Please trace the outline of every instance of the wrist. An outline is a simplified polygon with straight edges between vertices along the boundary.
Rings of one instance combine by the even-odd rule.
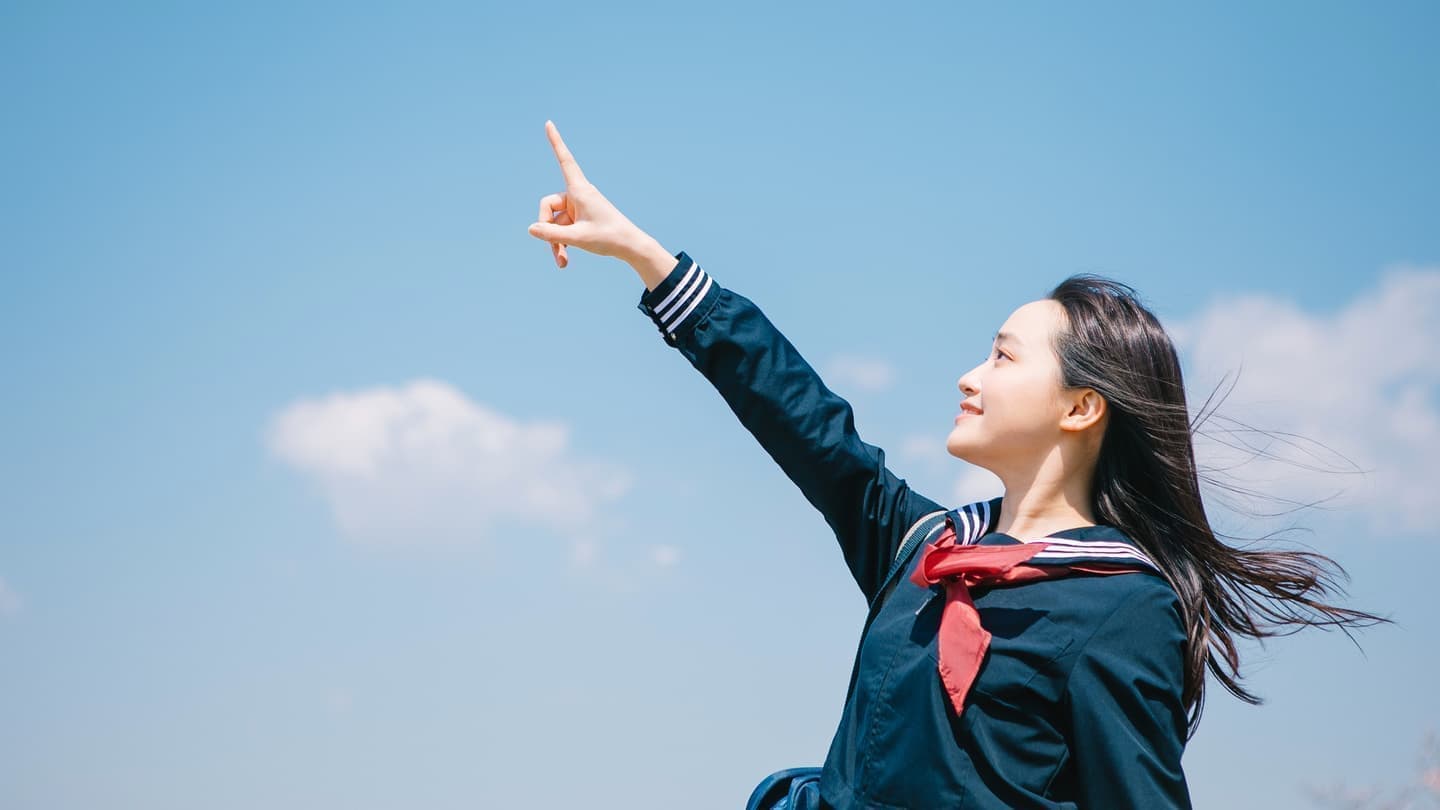
[[[652,237],[645,234],[627,254],[625,260],[635,270],[648,291],[653,290],[666,279],[677,264],[678,259]]]

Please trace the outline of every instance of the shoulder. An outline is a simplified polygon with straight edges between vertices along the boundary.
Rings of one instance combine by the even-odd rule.
[[[1056,563],[1075,565],[1079,567],[1112,564],[1134,566],[1138,569],[1128,574],[1097,577],[1104,583],[1103,587],[1096,588],[1098,603],[1095,607],[1107,615],[1119,612],[1146,609],[1179,613],[1180,601],[1177,591],[1157,560],[1151,556],[1125,532],[1114,526],[1098,525],[1059,533],[1047,543],[1047,548],[1036,559],[1049,559]]]
[[[1143,618],[1159,623],[1183,627],[1183,613],[1179,594],[1157,559],[1145,554],[1141,546],[1116,527],[1102,527],[1116,539],[1133,546],[1143,557],[1147,569],[1132,575],[1112,578],[1123,580],[1116,594],[1117,600],[1111,616]]]
[[[1179,627],[1183,624],[1180,598],[1168,581],[1160,572],[1147,570],[1128,575],[1110,577],[1116,586],[1107,596],[1105,622],[1145,622]]]
[[[1066,626],[1077,650],[1091,644],[1120,644],[1158,637],[1173,639],[1184,637],[1184,625],[1181,601],[1163,574],[1148,569],[1104,575],[1079,572],[1071,575],[1027,584],[1025,597],[1031,604],[1044,605],[1051,619]]]
[[[1160,574],[1146,571],[1123,575],[1100,577],[1104,586],[1093,591],[1095,599],[1090,606],[1073,648],[1075,668],[1087,671],[1108,671],[1127,674],[1116,683],[1131,682],[1143,672],[1151,673],[1150,681],[1180,684],[1188,636],[1180,599],[1167,580]]]

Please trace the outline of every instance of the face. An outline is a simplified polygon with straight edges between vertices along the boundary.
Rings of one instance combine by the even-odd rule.
[[[1004,476],[1005,472],[1032,467],[1061,441],[1060,423],[1066,409],[1062,403],[1061,371],[1052,338],[1064,324],[1064,309],[1058,302],[1046,299],[1020,306],[1001,327],[986,360],[959,378],[958,387],[964,396],[953,428],[947,439],[948,453]]]

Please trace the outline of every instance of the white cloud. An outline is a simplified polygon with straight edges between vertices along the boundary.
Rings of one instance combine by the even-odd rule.
[[[0,617],[7,617],[17,615],[23,604],[21,596],[9,586],[4,579],[0,577]]]
[[[1325,505],[1343,515],[1360,516],[1375,531],[1428,531],[1432,493],[1440,472],[1440,268],[1400,268],[1385,273],[1377,285],[1331,313],[1309,313],[1290,301],[1267,295],[1237,295],[1219,299],[1191,318],[1166,322],[1184,358],[1192,416],[1226,373],[1240,372],[1237,384],[1195,445],[1201,467],[1216,469],[1221,480],[1281,499],[1307,503],[1336,496]],[[1004,485],[989,471],[963,463],[950,493],[955,505],[1000,495]],[[955,461],[944,449],[944,436],[911,435],[897,445],[897,456],[937,471]],[[1248,511],[1288,509],[1285,501],[1249,500],[1206,487],[1207,505],[1223,507],[1228,503]],[[1275,434],[1267,444],[1259,434],[1223,434],[1228,418]],[[1282,460],[1257,459],[1253,452],[1225,447],[1217,439],[1255,443]]]
[[[662,568],[668,568],[678,564],[680,556],[680,552],[678,548],[668,545],[656,545],[651,550],[652,560],[658,566]]]
[[[838,388],[851,388],[866,391],[880,391],[889,388],[896,380],[896,373],[891,365],[879,358],[856,355],[837,355],[829,360],[822,374],[828,385],[832,383]]]
[[[1190,319],[1167,325],[1184,355],[1192,414],[1225,373],[1239,371],[1238,383],[1218,412],[1262,429],[1293,432],[1308,441],[1298,445],[1271,444],[1283,457],[1331,471],[1303,470],[1289,463],[1259,462],[1226,473],[1230,481],[1283,496],[1308,501],[1343,491],[1331,506],[1362,510],[1375,530],[1419,530],[1431,524],[1432,491],[1440,478],[1440,410],[1437,406],[1437,386],[1440,382],[1440,268],[1393,268],[1377,284],[1335,313],[1312,314],[1285,300],[1258,294],[1220,299]],[[1196,440],[1201,463],[1230,464],[1242,456],[1209,441]],[[1366,473],[1337,475],[1346,458]]]
[[[571,545],[570,562],[577,567],[588,567],[597,561],[599,550],[598,544],[592,537],[581,537],[574,540]]]
[[[595,557],[592,533],[603,503],[619,497],[631,487],[630,475],[620,467],[576,458],[568,448],[569,426],[559,422],[522,422],[469,399],[446,382],[421,378],[399,388],[384,387],[336,393],[292,403],[275,415],[265,430],[265,444],[274,455],[308,476],[325,496],[341,529],[352,537],[392,544],[481,543],[500,521],[555,529],[574,539],[573,560],[584,565]]]

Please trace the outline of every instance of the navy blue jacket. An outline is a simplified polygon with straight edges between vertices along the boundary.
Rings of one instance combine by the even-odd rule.
[[[1187,720],[1182,700],[1185,634],[1178,597],[1159,571],[1102,576],[1079,575],[970,590],[982,623],[993,639],[959,718],[951,707],[937,671],[936,642],[944,587],[921,588],[908,580],[919,553],[898,576],[883,582],[907,530],[935,511],[948,512],[964,542],[1019,543],[994,529],[1001,499],[950,509],[912,490],[886,466],[884,450],[860,440],[849,403],[828,389],[810,365],[752,301],[718,284],[682,250],[664,283],[642,294],[639,305],[664,337],[716,387],[733,411],[832,528],[854,579],[871,605],[842,715],[824,765],[820,789],[826,806],[836,808],[1190,808],[1182,762]],[[1130,541],[1113,526],[1092,526],[1053,534],[1073,560],[1110,559]]]

